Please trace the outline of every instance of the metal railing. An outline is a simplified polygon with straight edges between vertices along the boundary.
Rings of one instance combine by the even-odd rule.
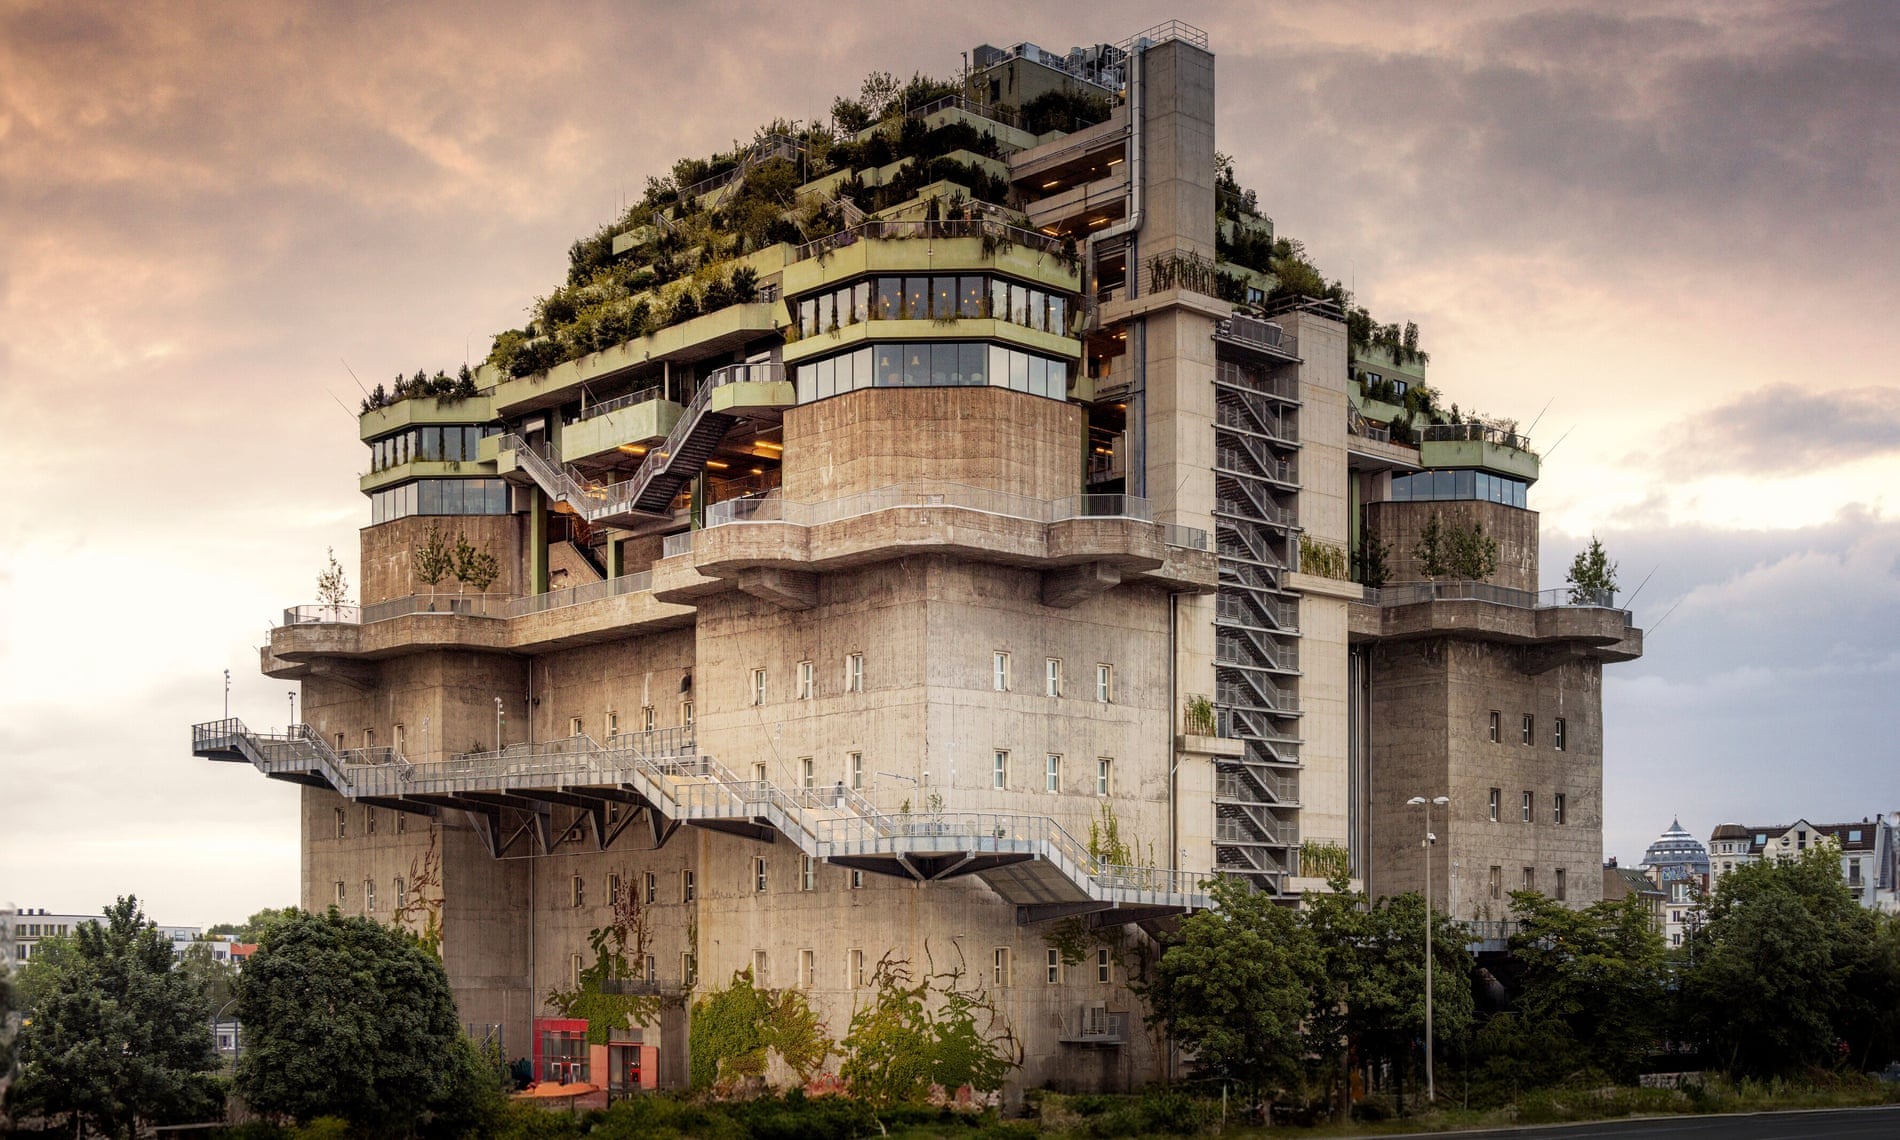
[[[284,612],[285,626],[325,624],[367,625],[412,615],[470,616],[507,619],[651,589],[651,571],[640,572],[537,595],[486,594],[474,595],[438,594],[416,594],[360,607],[308,605],[289,607]]]
[[[872,220],[801,245],[794,252],[793,261],[800,261],[824,255],[851,246],[862,240],[947,239],[987,236],[999,242],[1025,246],[1038,252],[1059,257],[1065,256],[1061,240],[1039,232],[1024,229],[991,219],[961,219],[913,221]]]
[[[1492,444],[1526,452],[1530,452],[1530,437],[1514,430],[1488,424],[1468,422],[1464,423],[1427,425],[1423,427],[1421,437],[1424,442],[1479,442]]]
[[[1180,40],[1205,50],[1209,42],[1208,35],[1204,30],[1176,19],[1164,22],[1134,34],[1116,46],[1126,53],[1142,50],[1173,40]]]
[[[1164,544],[1173,547],[1206,551],[1208,547],[1208,537],[1205,530],[1172,523],[1162,524]]]
[[[1283,327],[1275,323],[1239,314],[1216,324],[1215,336],[1254,348],[1261,349],[1294,358],[1298,356],[1298,336],[1285,333]]]
[[[1020,128],[1022,123],[1020,113],[1005,108],[986,106],[959,94],[950,94],[906,111],[907,118],[922,119],[940,110],[954,109],[1009,126]]]
[[[651,591],[651,571],[642,571],[623,576],[520,598],[513,604],[509,616],[516,617],[600,600],[625,594]]]
[[[623,396],[596,403],[582,409],[579,414],[576,422],[583,422],[628,407],[661,399],[663,392],[662,386],[654,385]]]
[[[1478,601],[1526,609],[1573,608],[1601,608],[1629,614],[1615,605],[1615,591],[1595,588],[1559,587],[1535,592],[1473,581],[1443,581],[1365,589],[1366,603],[1385,607],[1397,606],[1437,601]]]

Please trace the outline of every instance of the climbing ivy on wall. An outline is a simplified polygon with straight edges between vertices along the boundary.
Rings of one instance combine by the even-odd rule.
[[[873,978],[874,999],[855,1013],[843,1044],[840,1074],[855,1095],[876,1106],[924,1102],[934,1091],[951,1092],[965,1086],[985,1094],[999,1089],[1009,1072],[1021,1064],[1022,1048],[990,997],[981,990],[964,987],[961,969],[913,976],[908,961],[885,957],[878,965]]]
[[[393,914],[393,924],[416,935],[423,949],[439,961],[442,955],[441,911],[444,903],[442,880],[439,825],[431,820],[428,846],[422,854],[412,858],[406,890],[401,894]]]
[[[631,887],[633,873],[623,870],[611,901],[612,919],[608,925],[591,930],[588,939],[595,956],[593,964],[582,971],[578,985],[571,989],[554,989],[547,996],[547,1003],[564,1017],[584,1019],[588,1022],[588,1043],[598,1045],[609,1044],[611,1031],[647,1023],[657,1016],[664,999],[657,989],[640,992],[626,992],[612,983],[639,979],[629,967],[629,959],[643,963],[651,940],[643,904]]]
[[[763,1081],[770,1052],[776,1052],[804,1085],[818,1073],[837,1048],[802,992],[756,987],[750,969],[735,973],[727,986],[707,994],[693,1005],[690,1018],[690,1070],[692,1087],[728,1091],[741,1083]]]

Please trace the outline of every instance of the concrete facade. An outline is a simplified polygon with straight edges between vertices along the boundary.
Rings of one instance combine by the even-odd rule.
[[[920,198],[815,246],[749,254],[766,295],[521,378],[486,365],[477,378],[493,420],[466,477],[506,479],[511,514],[398,517],[363,530],[363,614],[287,622],[260,658],[267,674],[301,682],[307,725],[278,738],[227,721],[196,727],[197,752],[305,783],[303,900],[436,933],[466,1023],[500,1027],[510,1055],[529,1055],[537,1025],[592,960],[589,934],[632,912],[628,986],[664,999],[646,1025],[611,1027],[656,1049],[662,1087],[687,1080],[686,1002],[748,969],[763,986],[800,989],[839,1038],[881,958],[956,976],[993,1003],[1018,1067],[1007,1090],[1133,1088],[1168,1071],[1169,1051],[1146,1031],[1129,972],[1170,919],[1205,904],[1209,877],[1232,874],[1293,905],[1335,869],[1378,893],[1413,889],[1419,865],[1410,795],[1451,795],[1433,874],[1462,918],[1501,912],[1480,867],[1588,902],[1600,894],[1601,664],[1641,652],[1623,612],[1535,600],[1536,514],[1494,502],[1385,502],[1392,474],[1423,469],[1421,448],[1373,436],[1343,313],[1299,297],[1269,312],[1219,299],[1213,57],[1203,40],[1178,27],[1102,53],[1125,91],[1110,119],[1063,136],[1026,140],[968,106],[931,109],[931,120],[993,125],[1032,233],[979,218],[942,221]],[[1500,569],[1484,583],[1421,583],[1403,556],[1380,583],[1355,570],[1368,532],[1409,550],[1429,510],[1481,520],[1502,541]],[[495,551],[504,571],[487,598],[414,606],[413,550],[436,524]],[[933,363],[863,380],[852,354],[895,346]],[[382,408],[365,415],[366,442],[410,421]],[[904,295],[879,318],[852,306],[888,287]],[[1517,443],[1499,471],[1520,479],[1536,460]],[[1082,962],[1060,960],[1056,934],[1086,944]]]

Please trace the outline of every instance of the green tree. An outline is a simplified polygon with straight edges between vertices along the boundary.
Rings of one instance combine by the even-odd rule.
[[[1429,517],[1414,550],[1420,575],[1429,580],[1479,581],[1493,574],[1498,566],[1499,542],[1486,534],[1481,523],[1445,522],[1435,510]]]
[[[246,1029],[246,1044],[237,1069],[236,1087],[256,1111],[306,1122],[324,1115],[346,1119],[358,1135],[407,1135],[434,1116],[456,1110],[457,1081],[470,1064],[443,966],[410,935],[363,918],[344,918],[333,909],[324,915],[302,914],[273,926],[241,975],[237,1012]]]
[[[1566,574],[1566,580],[1570,588],[1570,601],[1575,604],[1592,603],[1607,593],[1612,601],[1617,587],[1617,564],[1609,560],[1599,540],[1593,534],[1589,546],[1575,556]]]
[[[873,1000],[855,1013],[841,1048],[845,1057],[838,1072],[857,1096],[876,1106],[924,1101],[933,1086],[952,1091],[967,1085],[979,1092],[994,1092],[1018,1063],[1016,1042],[1006,1029],[997,1031],[1000,1018],[990,1000],[963,987],[958,972],[913,977],[907,962],[886,958],[875,968]]]
[[[1633,1079],[1654,1044],[1665,1031],[1668,1002],[1667,955],[1660,935],[1653,930],[1646,905],[1635,895],[1575,911],[1534,891],[1512,893],[1511,910],[1522,926],[1512,937],[1510,973],[1514,994],[1509,1008],[1488,1020],[1479,1040],[1491,1078],[1516,1087],[1555,1083],[1580,1072],[1596,1072],[1624,1082]]]
[[[318,574],[317,585],[317,595],[319,603],[328,606],[340,606],[349,604],[349,592],[346,573],[343,567],[335,557],[333,548],[326,548],[327,566]]]
[[[1156,964],[1147,992],[1154,1022],[1165,1027],[1172,1040],[1194,1053],[1199,1067],[1207,1073],[1240,1081],[1260,1096],[1268,1090],[1297,1087],[1304,1046],[1301,1027],[1311,1008],[1311,993],[1318,985],[1319,956],[1310,936],[1288,907],[1232,878],[1222,878],[1212,889],[1214,906],[1187,918]]]
[[[189,945],[179,959],[178,967],[200,991],[209,1010],[214,1014],[234,998],[237,970],[227,961],[220,961],[216,956],[214,947],[219,944],[209,940],[198,940]]]
[[[457,580],[483,594],[501,574],[497,558],[485,547],[477,549],[468,539],[465,533],[458,533],[452,555],[453,573]]]
[[[265,908],[254,913],[241,923],[220,923],[208,928],[207,934],[213,936],[232,936],[242,943],[255,944],[261,941],[269,928],[286,919],[298,917],[302,912],[298,907],[290,906],[282,908]]]
[[[1765,859],[1723,875],[1709,906],[1707,923],[1691,936],[1689,965],[1682,973],[1681,996],[1688,1027],[1714,1061],[1737,1075],[1770,1077],[1841,1063],[1870,1064],[1891,1049],[1892,1010],[1900,997],[1900,982],[1880,919],[1860,907],[1840,878],[1839,849],[1822,842],[1793,860]]]
[[[418,583],[428,586],[431,592],[454,571],[454,553],[439,526],[432,524],[424,540],[412,553],[412,566],[414,575]]]
[[[104,922],[84,922],[60,950],[30,962],[31,1017],[16,1041],[21,1075],[11,1097],[18,1110],[72,1119],[76,1135],[89,1129],[114,1136],[134,1136],[143,1126],[201,1119],[216,1111],[220,1099],[210,1072],[217,1066],[203,994],[191,978],[175,968],[171,944],[145,919],[135,898],[126,896],[104,911]]]

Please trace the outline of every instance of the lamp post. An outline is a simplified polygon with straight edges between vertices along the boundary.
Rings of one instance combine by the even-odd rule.
[[[231,682],[231,676],[229,668],[223,670],[224,688],[224,719],[229,719],[229,701]]]
[[[287,730],[287,735],[295,735],[296,721],[296,690],[287,691],[287,699],[289,703],[289,720]]]
[[[1422,843],[1425,865],[1425,1049],[1428,1105],[1435,1102],[1433,1019],[1433,971],[1432,948],[1433,904],[1432,900],[1430,851],[1435,840],[1430,823],[1430,808],[1434,805],[1444,806],[1450,802],[1447,796],[1432,797],[1415,796],[1407,801],[1408,805],[1425,807],[1424,834]]]
[[[497,752],[501,751],[503,747],[502,735],[503,731],[503,699],[497,696],[494,700],[496,710],[497,738]]]

